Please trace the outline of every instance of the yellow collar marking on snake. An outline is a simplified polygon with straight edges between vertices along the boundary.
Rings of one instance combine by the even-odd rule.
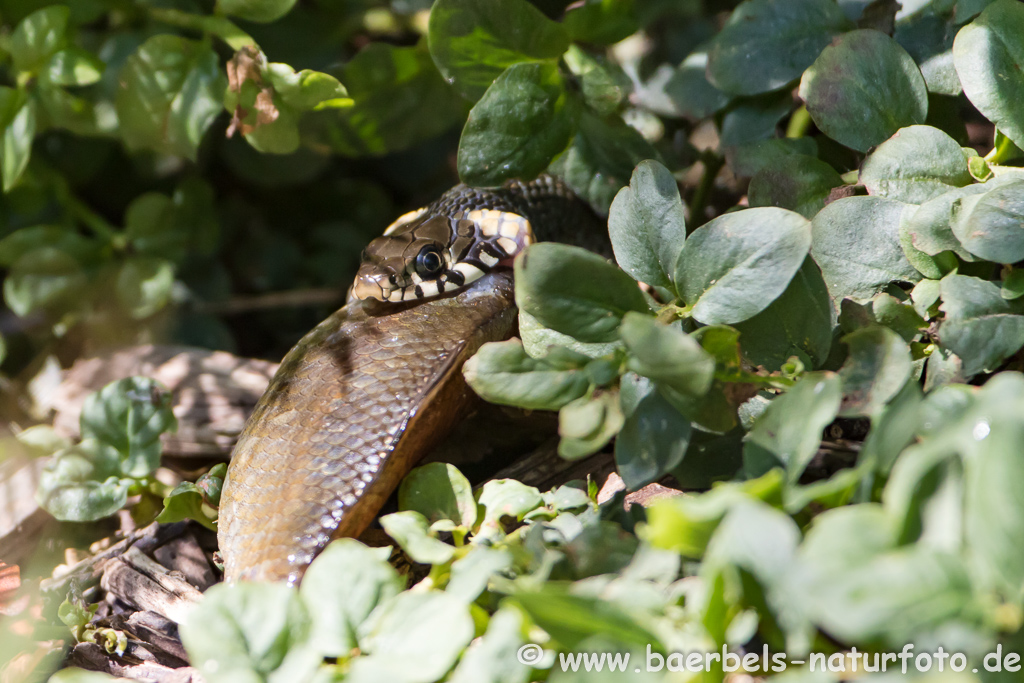
[[[359,299],[373,298],[382,301],[398,302],[425,299],[456,290],[476,280],[497,267],[510,265],[516,255],[535,241],[531,224],[525,217],[509,212],[491,209],[483,209],[461,212],[453,216],[431,214],[424,208],[403,215],[388,227],[382,236],[370,242],[365,251],[353,288],[353,294]]]

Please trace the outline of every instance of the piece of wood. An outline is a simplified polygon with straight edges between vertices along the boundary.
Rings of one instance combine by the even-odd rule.
[[[140,663],[130,663],[110,655],[95,643],[78,643],[68,657],[68,664],[88,670],[101,672],[124,679],[162,683],[205,683],[197,671],[191,667],[171,668],[160,664],[148,662]]]
[[[182,578],[141,552],[138,548],[131,547],[104,567],[100,585],[109,594],[136,608],[152,611],[176,623],[181,623],[202,597],[201,592]]]
[[[167,569],[180,572],[188,582],[199,590],[204,591],[215,583],[217,579],[203,551],[195,537],[190,532],[154,550],[154,558]]]

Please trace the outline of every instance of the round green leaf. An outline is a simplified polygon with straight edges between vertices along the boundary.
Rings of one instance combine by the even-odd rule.
[[[695,339],[683,332],[678,325],[664,325],[657,323],[652,316],[631,312],[624,316],[619,333],[630,355],[627,364],[629,370],[689,396],[699,397],[707,392],[712,382],[715,366],[714,360]]]
[[[375,607],[391,599],[405,588],[406,581],[387,561],[391,548],[369,548],[354,539],[339,539],[328,545],[309,567],[302,579],[300,593],[312,618],[312,638],[318,649],[327,655],[336,657],[346,655],[357,645],[356,632]]]
[[[963,371],[968,378],[984,370],[994,370],[1002,362],[1024,346],[1024,303],[1020,300],[1007,301],[1001,296],[999,285],[978,278],[960,275],[948,275],[941,282],[942,303],[940,308],[946,314],[938,332],[939,345],[959,356],[963,362]]]
[[[3,287],[5,304],[17,315],[23,316],[40,309],[55,315],[61,314],[81,297],[87,284],[86,273],[76,259],[62,250],[54,247],[40,247],[27,252],[17,258],[4,280]]]
[[[708,54],[706,46],[701,46],[687,56],[667,79],[663,87],[665,96],[669,101],[670,105],[658,109],[666,109],[665,114],[683,116],[694,119],[701,119],[709,117],[726,107],[733,97],[720,90],[710,83],[707,76]]]
[[[36,498],[40,505],[58,519],[66,521],[93,521],[112,515],[126,504],[129,483],[119,478],[119,454],[113,447],[87,438],[81,444],[63,449],[57,452],[41,473]]]
[[[207,680],[250,681],[280,680],[309,680],[322,661],[322,655],[309,645],[310,618],[295,588],[284,583],[241,582],[229,584],[223,583],[210,588],[180,626],[181,638],[193,664]]]
[[[268,23],[276,20],[288,13],[298,0],[217,0],[216,9],[219,14],[226,14],[250,21]]]
[[[379,521],[387,534],[394,539],[412,560],[419,563],[440,565],[448,562],[454,557],[455,548],[431,535],[428,520],[419,512],[408,510],[381,517]]]
[[[170,299],[174,280],[174,265],[164,259],[145,257],[137,257],[129,260],[123,264],[117,277],[116,290],[119,301],[127,312],[136,319],[146,318],[163,309]]]
[[[692,233],[677,264],[675,279],[681,295],[692,308],[692,317],[705,324],[736,323],[753,317],[782,294],[805,259],[811,244],[810,223],[796,212],[771,207],[761,207],[727,214],[717,217]]]
[[[3,127],[2,142],[0,146],[0,172],[2,176],[4,193],[17,184],[28,165],[37,126],[36,107],[33,100],[26,97],[23,91],[0,86],[0,123]]]
[[[691,425],[658,391],[652,391],[645,396],[626,419],[616,439],[615,448],[616,467],[628,490],[635,491],[648,484],[656,481],[675,468],[682,462],[688,448],[692,431]]]
[[[353,659],[351,672],[345,678],[351,681],[400,681],[404,683],[428,683],[441,679],[453,666],[474,635],[474,623],[467,604],[458,597],[441,592],[404,592],[380,606],[360,629],[359,641],[361,650],[370,656]],[[375,675],[367,676],[359,671],[364,666],[371,669]]]
[[[477,519],[477,508],[470,483],[455,466],[445,463],[431,463],[412,470],[403,480],[398,491],[399,509],[404,510],[413,510],[425,516],[432,525],[438,522],[450,522],[457,526],[472,528]]]
[[[476,393],[489,402],[515,406],[531,410],[556,410],[584,394],[591,383],[582,367],[570,368],[560,367],[543,359],[536,359],[527,355],[522,343],[517,340],[485,344],[464,366],[463,373],[467,382]]]
[[[952,222],[952,231],[966,249],[974,255],[996,263],[1010,264],[1024,259],[1024,181],[1015,181],[997,187],[984,194],[965,197],[960,201],[960,209]]]
[[[457,162],[461,180],[470,186],[496,186],[511,178],[532,178],[545,169],[554,157],[566,148],[574,131],[575,105],[566,92],[557,67],[550,63],[519,63],[506,69],[471,110],[460,140]]]
[[[874,417],[882,407],[899,392],[910,377],[913,369],[908,346],[896,332],[886,327],[876,325],[862,328],[845,336],[842,340],[849,348],[849,354],[839,373],[843,389],[843,402],[840,414],[845,417]]]
[[[70,10],[67,5],[54,4],[31,13],[20,22],[11,35],[6,50],[10,53],[16,70],[21,71],[34,72],[42,68],[47,59],[63,47],[67,42],[66,34]]]
[[[954,189],[924,203],[916,209],[908,208],[904,213],[903,224],[914,248],[928,255],[937,255],[944,251],[951,251],[966,261],[973,261],[974,257],[961,244],[952,231],[952,218],[959,213],[963,200],[971,195],[982,194],[991,187],[980,184],[972,184],[961,188]]]
[[[838,375],[831,373],[807,373],[788,391],[773,400],[745,437],[744,462],[748,476],[754,477],[762,475],[777,465],[785,466],[790,483],[796,483],[821,443],[822,431],[837,415],[840,407],[842,383]]]
[[[145,149],[195,159],[203,135],[223,108],[225,81],[217,55],[209,44],[168,34],[152,36],[124,64],[118,78],[120,86],[115,101],[122,136],[130,149]]]
[[[1024,113],[1019,104],[1024,100],[1024,6],[1015,0],[997,0],[958,33],[953,46],[954,64],[965,93],[972,104],[1004,134],[1019,146],[1024,146]]]
[[[686,238],[685,215],[675,179],[665,167],[655,160],[641,162],[634,171],[629,186],[620,190],[612,204],[608,220],[608,229],[616,259],[620,266],[636,280],[661,287],[671,287],[676,265]]]
[[[781,296],[764,310],[748,320],[736,324],[744,357],[754,364],[763,366],[770,371],[778,371],[793,355],[801,358],[804,354],[814,368],[824,363],[831,347],[834,315],[827,288],[819,269],[809,256]]]
[[[55,85],[72,86],[80,86],[89,85],[100,80],[105,66],[104,62],[90,53],[79,48],[68,48],[55,53],[48,61],[45,68],[46,79]]]
[[[525,0],[436,0],[430,12],[428,35],[430,54],[444,78],[470,100],[477,101],[507,67],[520,62],[557,59],[569,46],[569,38],[563,26],[546,18],[541,11]]]
[[[84,402],[80,419],[80,428],[83,438],[94,438],[117,449],[122,457],[121,471],[126,476],[140,478],[152,474],[159,465],[162,449],[160,441],[161,434],[176,428],[177,423],[171,408],[171,395],[160,383],[145,377],[130,377],[107,384],[102,390],[88,396]]]
[[[780,89],[799,77],[829,43],[835,34],[849,27],[849,23],[837,5],[829,0],[748,0],[738,6],[714,41],[709,57],[707,72],[711,83],[723,91],[741,95],[752,95]]]
[[[517,520],[522,520],[525,515],[544,504],[538,489],[511,479],[489,480],[484,484],[480,493],[478,502],[484,509],[484,515],[483,524],[497,524],[505,517],[510,517]]]
[[[800,86],[800,93],[814,122],[822,132],[844,145],[863,152],[889,138],[903,127],[924,123],[928,109],[928,94],[924,79],[910,55],[891,38],[876,30],[864,29],[845,34],[834,44],[824,49],[812,66],[804,73]]]
[[[635,8],[636,0],[585,0],[581,3],[575,3],[567,9],[562,22],[571,40],[577,42],[607,45],[619,42],[635,32],[639,28]]]
[[[843,184],[841,176],[828,164],[814,157],[797,154],[777,157],[771,160],[754,175],[748,187],[748,199],[750,207],[773,206],[794,211],[810,219],[823,208],[831,190]]]
[[[559,456],[569,460],[576,460],[595,453],[605,446],[621,429],[624,419],[619,402],[618,392],[605,391],[590,397],[582,397],[564,406],[559,412],[559,433],[561,437],[558,448]]]
[[[577,247],[554,243],[541,243],[530,246],[515,262],[516,303],[545,326],[584,342],[609,342],[617,339],[617,330],[623,315],[628,311],[649,312],[648,305],[636,282],[618,268],[596,254]]]
[[[908,261],[899,242],[899,230],[901,215],[907,205],[896,201],[875,197],[849,197],[835,201],[824,208],[813,220],[811,254],[821,270],[830,294],[837,302],[844,297],[869,299],[891,281],[917,282],[922,276]]]
[[[869,193],[912,204],[920,204],[935,198],[952,189],[970,185],[973,181],[963,151],[957,142],[945,133],[931,126],[915,125],[900,130],[866,157],[861,167],[859,181],[867,187]]]

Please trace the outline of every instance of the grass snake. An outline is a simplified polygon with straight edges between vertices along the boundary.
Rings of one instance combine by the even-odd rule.
[[[401,217],[364,252],[363,263],[346,304],[303,337],[288,354],[249,419],[232,454],[220,507],[219,542],[227,580],[282,580],[298,583],[308,563],[334,538],[360,535],[404,476],[463,417],[475,399],[462,378],[461,366],[484,342],[507,339],[515,332],[516,314],[510,258],[535,239],[571,242],[602,250],[608,235],[594,214],[559,179],[543,176],[531,182],[511,181],[493,191],[456,186],[426,208]]]

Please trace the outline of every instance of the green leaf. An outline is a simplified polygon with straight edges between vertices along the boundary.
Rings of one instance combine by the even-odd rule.
[[[489,402],[516,406],[532,410],[556,410],[585,393],[590,385],[590,379],[583,370],[586,359],[577,367],[568,367],[547,359],[536,359],[527,355],[521,342],[516,339],[503,342],[486,343],[464,366],[463,373],[467,382],[476,393]]]
[[[547,584],[539,591],[517,591],[514,595],[514,600],[536,624],[546,631],[560,645],[567,650],[576,650],[583,641],[591,636],[600,636],[618,643],[643,645],[659,643],[658,638],[640,623],[612,602],[600,598],[572,595],[557,585]]]
[[[616,467],[628,490],[635,491],[650,483],[657,481],[681,463],[689,445],[692,431],[691,425],[658,391],[652,391],[643,397],[628,415],[616,439],[615,446]]]
[[[139,478],[149,476],[159,466],[162,449],[160,438],[162,433],[176,429],[177,423],[171,409],[171,394],[156,381],[145,377],[130,377],[107,384],[103,389],[87,397],[82,408],[80,427],[83,438],[94,438],[117,449],[122,458],[121,471],[125,476]]]
[[[959,31],[953,46],[954,64],[965,93],[970,102],[1003,133],[1019,146],[1024,146],[1024,115],[1017,104],[1024,99],[1024,9],[1016,0],[998,0],[986,8],[973,22]]]
[[[296,589],[284,583],[239,582],[228,584],[219,584],[209,589],[180,626],[181,639],[195,665],[207,680],[284,682],[308,680],[322,661],[322,655],[309,645],[310,617]]]
[[[919,208],[905,210],[900,229],[910,236],[912,247],[926,254],[937,255],[944,251],[951,251],[964,260],[973,261],[974,257],[963,247],[952,231],[952,219],[959,213],[964,198],[983,193],[991,187],[987,184],[972,184],[965,187],[952,190],[922,204]]]
[[[10,36],[9,43],[6,47],[12,57],[14,66],[17,71],[36,73],[41,69],[48,58],[62,48],[67,42],[66,32],[70,11],[67,5],[51,5],[30,14],[21,21]]]
[[[426,517],[416,511],[404,511],[381,517],[379,521],[387,534],[393,538],[414,561],[424,564],[444,564],[454,558],[455,548],[431,536],[429,523]]]
[[[431,463],[412,470],[403,480],[398,491],[399,510],[413,510],[425,516],[429,523],[436,526],[439,522],[446,522],[469,529],[475,524],[477,517],[477,506],[469,482],[454,465],[443,463]]]
[[[775,137],[776,129],[780,121],[789,114],[793,107],[793,99],[790,92],[777,92],[755,97],[741,99],[732,106],[722,119],[720,142],[721,147],[726,148]]]
[[[328,74],[308,69],[297,72],[289,65],[281,63],[271,63],[267,65],[266,73],[275,91],[279,95],[284,104],[300,111],[311,111],[322,105],[347,98],[347,90],[335,77]]]
[[[164,308],[170,300],[175,277],[173,264],[163,259],[146,257],[136,257],[125,262],[119,271],[116,284],[116,294],[121,304],[131,317],[138,319],[147,318]]]
[[[544,326],[531,315],[520,308],[519,313],[519,332],[525,350],[532,358],[541,358],[547,355],[556,347],[572,351],[590,358],[599,358],[615,352],[621,346],[621,342],[616,341],[607,343],[582,343],[570,336],[550,329]]]
[[[559,413],[559,434],[561,438],[558,447],[558,454],[565,459],[574,460],[588,456],[600,450],[616,435],[623,426],[624,418],[619,402],[618,393],[605,391],[590,397],[581,397],[563,407]]]
[[[963,360],[963,372],[969,377],[983,371],[995,369],[1024,345],[1024,303],[1019,300],[1009,301],[1002,298],[998,285],[973,277],[952,274],[944,278],[941,285],[942,301],[941,309],[946,314],[938,332],[940,346],[954,353]]]
[[[630,312],[624,316],[619,333],[630,355],[627,364],[628,369],[688,396],[698,397],[706,394],[713,380],[715,361],[696,340],[681,331],[678,325],[663,325],[656,322],[654,318],[648,315]]]
[[[629,186],[620,190],[612,203],[608,220],[608,229],[616,259],[620,266],[636,280],[655,286],[671,287],[676,265],[686,237],[685,215],[675,178],[665,167],[655,160],[641,162],[634,171]]]
[[[584,342],[609,342],[615,340],[622,317],[629,311],[647,312],[649,308],[643,295],[634,280],[598,255],[580,248],[556,243],[539,243],[531,246],[515,260],[516,302],[545,326]]]
[[[643,160],[660,158],[656,149],[634,128],[617,116],[601,118],[584,108],[579,119],[579,130],[570,149],[553,163],[549,171],[564,178],[572,189],[600,213],[607,213],[617,192],[628,183],[634,168]]]
[[[453,667],[459,656],[474,636],[474,624],[466,603],[457,597],[440,592],[404,592],[381,605],[361,627],[359,637],[360,650],[369,653],[369,657],[354,658],[347,681],[394,681],[398,683],[429,683],[440,679]]]
[[[58,451],[41,473],[36,499],[40,505],[58,519],[68,521],[94,521],[113,514],[126,505],[129,483],[119,479],[119,454],[113,447],[87,438],[79,444]]]
[[[167,34],[150,37],[126,62],[119,73],[120,85],[115,102],[123,138],[130,149],[149,149],[194,160],[204,134],[221,110],[226,81],[220,69],[218,57],[209,44]]]
[[[822,209],[832,189],[843,184],[841,176],[828,164],[816,158],[804,155],[779,156],[766,164],[752,177],[747,191],[750,207],[772,206],[795,211],[809,220]]]
[[[882,196],[911,204],[920,204],[937,197],[951,189],[971,184],[973,179],[968,169],[967,161],[958,143],[944,132],[929,126],[910,126],[900,130],[866,157],[860,169],[860,182],[867,187],[869,194]]]
[[[836,322],[827,288],[818,267],[808,256],[782,295],[754,317],[737,324],[744,356],[754,364],[763,366],[770,371],[777,371],[793,356],[807,355],[812,367],[819,367],[827,359],[832,343],[832,330]]]
[[[453,563],[451,569],[451,578],[445,589],[447,594],[460,598],[468,604],[472,603],[488,588],[491,578],[497,575],[511,573],[514,562],[513,554],[508,550],[491,548],[484,545],[477,545],[466,555]]]
[[[439,74],[424,46],[398,47],[375,40],[362,50],[345,65],[340,79],[355,104],[345,109],[328,109],[312,112],[302,117],[303,133],[309,143],[321,144],[347,156],[379,155],[403,150],[435,137],[461,123],[465,116],[464,103]]]
[[[225,14],[235,16],[248,21],[267,23],[275,21],[289,12],[298,0],[217,0],[216,5],[217,14]]]
[[[484,636],[468,648],[449,679],[449,683],[527,683],[530,679],[530,667],[520,661],[518,654],[520,648],[524,643],[523,633],[524,629],[523,616],[514,608],[501,608],[491,618]]]
[[[552,21],[526,0],[438,0],[431,9],[428,30],[430,54],[442,75],[465,97],[477,101],[507,67],[523,62],[558,59],[570,45],[565,27]]]
[[[845,34],[834,44],[824,49],[812,66],[804,73],[800,86],[800,93],[814,122],[822,132],[844,145],[863,152],[889,138],[901,128],[924,123],[928,109],[928,94],[924,79],[910,55],[886,34],[865,28]]]
[[[568,8],[562,22],[571,40],[575,42],[608,45],[619,42],[637,31],[639,27],[635,9],[635,0],[585,0]]]
[[[52,55],[45,65],[45,78],[54,85],[69,86],[83,86],[93,84],[100,80],[105,66],[104,62],[92,54],[79,48],[67,48]]]
[[[1004,299],[1011,300],[1017,299],[1024,296],[1024,270],[1017,269],[1009,272],[1004,275],[1000,292]]]
[[[962,87],[954,66],[952,50],[955,28],[952,18],[944,17],[925,10],[903,20],[896,25],[893,37],[914,59],[919,66],[930,93],[955,97],[962,93]],[[959,5],[955,11],[957,23],[963,23]]]
[[[707,68],[709,79],[716,87],[727,92],[743,95],[753,95],[780,89],[799,77],[829,43],[835,34],[849,27],[849,22],[835,3],[827,0],[748,0],[738,6],[714,41]]]
[[[51,247],[41,247],[29,251],[17,258],[4,280],[3,287],[5,304],[17,315],[25,316],[34,311],[42,310],[56,317],[62,314],[73,306],[87,285],[87,275],[77,260],[63,250]]]
[[[579,78],[584,101],[597,113],[605,116],[614,113],[630,92],[631,84],[628,77],[618,65],[605,59],[587,52],[575,45],[571,45],[563,57],[571,72]]]
[[[2,145],[0,145],[0,175],[2,175],[4,192],[7,192],[16,185],[27,167],[37,126],[36,108],[32,100],[27,98],[22,91],[0,86],[0,122],[3,128]]]
[[[729,166],[737,176],[746,177],[752,177],[781,157],[797,155],[810,156],[815,157],[818,152],[818,146],[814,139],[806,137],[802,138],[791,138],[762,140],[726,149],[726,158]]]
[[[759,476],[780,465],[786,468],[788,482],[796,483],[820,445],[823,430],[838,415],[842,394],[842,383],[838,375],[831,373],[807,373],[784,394],[774,399],[745,437],[744,460],[748,476]]]
[[[677,265],[675,279],[681,295],[691,308],[693,317],[704,324],[737,323],[752,317],[764,309],[782,294],[804,261],[811,244],[810,223],[800,215],[787,210],[770,207],[762,207],[721,215],[691,233]]]
[[[376,607],[390,600],[405,588],[406,580],[387,562],[391,548],[369,548],[354,539],[341,539],[331,542],[309,567],[303,577],[299,592],[312,618],[312,643],[327,656],[339,657],[348,655],[358,644],[356,636],[358,629]]]
[[[837,302],[844,297],[868,299],[893,281],[917,282],[922,276],[908,261],[899,243],[899,230],[901,215],[907,205],[896,201],[877,197],[849,197],[840,199],[826,206],[813,220],[811,254],[821,270],[830,294]]]
[[[807,607],[812,617],[824,630],[845,642],[869,642],[881,639],[897,650],[917,633],[930,632],[944,622],[953,622],[969,608],[971,599],[970,583],[961,561],[955,556],[912,544],[904,549],[873,557],[868,561],[845,566],[804,585]]]
[[[576,105],[569,97],[557,67],[553,63],[516,63],[504,71],[471,110],[460,140],[457,163],[461,180],[472,186],[496,186],[511,178],[533,178],[545,169],[554,157],[563,151],[569,143],[575,129]]]
[[[671,113],[697,120],[709,117],[723,109],[730,103],[732,96],[720,90],[710,83],[707,76],[708,52],[705,46],[700,46],[686,57],[664,85],[664,93],[670,100],[673,106]]]
[[[217,531],[216,522],[203,509],[204,500],[203,495],[195,483],[186,481],[178,484],[164,500],[164,508],[157,517],[157,521],[161,523],[171,523],[189,519],[194,520],[212,531]]]
[[[638,529],[638,536],[656,547],[677,552],[686,557],[701,559],[714,532],[727,512],[736,505],[752,498],[764,501],[776,506],[781,506],[784,480],[780,469],[768,473],[759,478],[741,483],[725,483],[699,495],[687,494],[657,501],[647,511],[649,521]]]
[[[481,526],[499,526],[503,517],[510,517],[520,522],[526,514],[540,507],[543,503],[543,499],[537,489],[512,479],[491,479],[484,484],[478,496],[478,502],[484,509],[484,515]]]
[[[133,251],[141,255],[166,259],[180,263],[197,252],[206,256],[215,249],[218,243],[219,227],[214,203],[215,197],[209,184],[198,178],[189,178],[180,183],[171,197],[155,192],[142,193],[132,201],[125,212],[125,231]]]
[[[1019,180],[1004,183],[984,194],[967,196],[961,199],[951,224],[952,231],[964,248],[975,255],[992,262],[1010,264],[1024,259],[1024,230],[1020,229],[1024,221],[1024,181]]]
[[[894,331],[882,326],[870,326],[854,331],[841,339],[849,347],[849,356],[838,373],[842,381],[843,403],[840,413],[843,417],[874,416],[900,391],[910,378],[913,370],[909,348],[900,336]]]

